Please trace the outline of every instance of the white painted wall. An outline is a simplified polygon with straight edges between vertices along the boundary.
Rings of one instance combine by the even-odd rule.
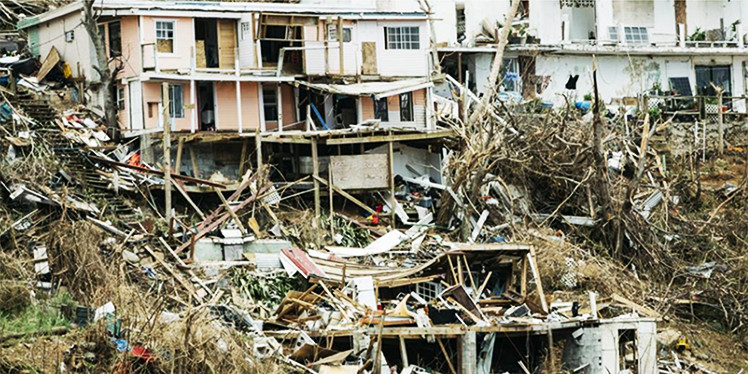
[[[252,14],[244,14],[239,21],[237,33],[238,38],[239,60],[240,68],[245,69],[257,68],[255,58],[255,44],[253,41],[253,24],[254,20]],[[243,31],[241,25],[247,23],[249,27],[248,31]]]
[[[61,56],[62,60],[68,63],[73,73],[73,77],[78,77],[77,67],[80,63],[82,74],[89,80],[96,81],[100,78],[93,68],[97,63],[93,44],[81,22],[83,15],[79,12],[74,12],[66,16],[38,25],[40,46],[39,49],[41,62],[45,59],[53,46],[57,49]],[[65,33],[72,30],[74,34],[74,40],[71,42],[65,42]]]
[[[619,56],[597,56],[599,89],[602,99],[609,103],[612,98],[634,97],[650,90],[655,82],[659,82],[664,90],[670,89],[668,78],[688,76],[694,93],[696,80],[694,66],[699,65],[732,65],[732,86],[733,96],[741,96],[746,91],[743,67],[743,61],[748,62],[748,57],[714,56],[705,57],[671,56],[650,57],[644,56],[630,56],[623,58]],[[565,85],[569,76],[579,74],[576,93],[576,100],[581,100],[585,94],[593,92],[591,69],[592,65],[591,56],[566,55],[557,55],[553,56],[538,56],[536,60],[536,76],[551,76],[550,85],[539,95],[543,100],[552,102],[556,105],[564,105],[564,100],[559,94],[567,92]],[[744,100],[733,102],[737,111],[745,112]]]

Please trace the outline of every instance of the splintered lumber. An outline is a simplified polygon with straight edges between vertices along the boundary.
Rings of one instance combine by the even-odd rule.
[[[194,234],[195,240],[197,240],[201,238],[214,230],[224,222],[230,218],[230,214],[226,213],[216,219],[211,223],[202,229],[198,229],[198,232]],[[252,195],[237,206],[231,209],[235,212],[243,208],[252,202],[256,200],[265,192],[269,189],[269,186],[264,186],[256,193]],[[175,251],[176,254],[179,254],[183,251],[190,246],[191,242],[186,242],[179,246]]]
[[[178,192],[183,196],[188,203],[202,219],[206,219],[204,214],[194,202],[185,190],[181,182],[179,181],[174,181],[173,185]]]
[[[457,374],[457,372],[450,358],[450,356],[443,343],[441,339],[442,338],[436,338],[437,342],[444,356],[447,363],[452,374]]]
[[[618,294],[611,295],[611,299],[617,303],[624,305],[630,308],[639,313],[641,313],[648,317],[655,318],[661,317],[659,313],[652,309],[638,304]]]
[[[191,283],[187,282],[181,275],[178,271],[174,270],[171,266],[155,254],[155,253],[150,247],[146,245],[144,247],[149,254],[189,293],[194,299],[202,303],[202,298],[195,290]]]
[[[254,182],[259,177],[260,173],[258,172],[247,178],[245,175],[244,181],[236,190],[227,200],[227,202],[231,203],[238,199],[242,192]],[[197,231],[201,231],[218,217],[224,210],[224,205],[219,205],[214,211],[197,226]]]
[[[375,211],[359,200],[337,186],[331,185],[333,190],[342,196],[346,198],[366,211],[371,214],[377,214]],[[327,180],[314,175],[314,179],[326,186],[330,185]]]
[[[160,176],[164,177],[164,171],[132,165],[111,160],[104,158],[93,156],[89,156],[90,159],[101,162],[120,167],[127,168],[135,170]],[[172,179],[176,179],[184,181],[189,182],[225,189],[226,187],[225,185],[202,179],[195,178],[182,175],[171,175]]]
[[[535,259],[535,254],[534,247],[530,247],[530,253],[527,254],[527,258],[533,275],[533,278],[536,284],[537,288],[538,296],[540,299],[542,309],[545,313],[549,313],[548,305],[546,300],[541,281],[539,271],[536,265]]]
[[[216,193],[219,197],[221,201],[241,232],[243,236],[244,235],[248,234],[247,233],[241,221],[234,211],[231,208],[231,207],[226,199],[223,195],[221,191],[217,190],[215,190]]]

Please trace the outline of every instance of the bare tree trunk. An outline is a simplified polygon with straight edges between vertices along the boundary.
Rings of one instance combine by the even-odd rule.
[[[99,17],[94,8],[94,0],[84,0],[84,15],[83,24],[95,47],[97,64],[94,68],[98,74],[101,85],[99,89],[102,90],[102,95],[104,99],[104,110],[107,127],[110,133],[117,133],[118,127],[117,104],[113,92],[115,83],[114,79],[121,68],[111,71],[109,67],[109,60],[106,51],[104,36],[99,33],[98,18]]]
[[[495,56],[492,64],[492,68],[489,77],[489,83],[480,104],[472,114],[469,119],[469,124],[475,125],[479,120],[485,116],[487,111],[492,103],[497,90],[496,89],[503,60],[504,50],[508,42],[509,33],[512,28],[512,24],[519,7],[521,0],[513,0],[504,24],[501,30]]]
[[[611,198],[608,180],[608,169],[603,145],[604,127],[603,119],[600,112],[601,108],[600,99],[598,90],[597,71],[595,59],[593,55],[593,86],[595,99],[593,109],[594,118],[593,119],[593,154],[595,169],[595,187],[596,193],[600,207],[600,215],[603,225],[606,225],[610,216],[611,202]]]

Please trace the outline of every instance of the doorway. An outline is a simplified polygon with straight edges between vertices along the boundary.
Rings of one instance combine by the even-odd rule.
[[[216,19],[196,18],[195,23],[196,53],[196,68],[219,68],[217,24]]]
[[[214,82],[197,82],[198,100],[198,104],[200,123],[200,131],[216,131],[216,116],[215,93],[215,86]]]

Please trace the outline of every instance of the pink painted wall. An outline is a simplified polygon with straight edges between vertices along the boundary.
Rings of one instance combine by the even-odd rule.
[[[217,114],[217,131],[238,131],[238,119],[236,103],[236,82],[216,82],[215,85],[216,98]]]
[[[138,16],[128,16],[120,18],[121,24],[122,54],[122,59],[124,63],[124,69],[118,74],[118,79],[133,77],[138,75],[141,70],[140,44],[138,38],[139,33],[138,28]]]
[[[295,98],[293,88],[292,86],[285,84],[281,85],[281,90],[283,110],[283,117],[284,127],[296,122],[298,120],[296,119]]]
[[[158,62],[160,70],[169,70],[188,69],[191,67],[192,55],[192,49],[195,44],[195,39],[193,22],[193,18],[179,17],[159,17],[143,16],[141,25],[143,38],[145,44],[156,43],[156,21],[166,21],[175,20],[174,51],[172,54],[158,53]],[[153,64],[147,61],[153,61],[153,53],[154,49],[151,47],[145,47],[144,59],[146,67]]]
[[[121,85],[117,84],[118,89],[123,88],[125,97],[124,109],[118,111],[118,122],[121,129],[125,130],[129,130],[131,126],[130,127],[129,106],[129,87],[126,85]]]
[[[258,90],[258,84],[255,82],[242,82],[241,86],[242,104],[243,130],[249,130],[253,131],[260,127],[260,110]]]
[[[161,102],[161,92],[162,88],[161,83],[143,83],[143,90],[144,114],[145,129],[152,129],[158,128],[158,117],[163,114],[159,112],[157,104]],[[184,114],[184,118],[178,118],[174,119],[175,123],[176,131],[191,131],[192,111],[185,107],[183,110]],[[190,84],[186,82],[180,83],[183,88],[183,102],[187,107],[190,102]],[[149,114],[149,105],[151,109]]]

